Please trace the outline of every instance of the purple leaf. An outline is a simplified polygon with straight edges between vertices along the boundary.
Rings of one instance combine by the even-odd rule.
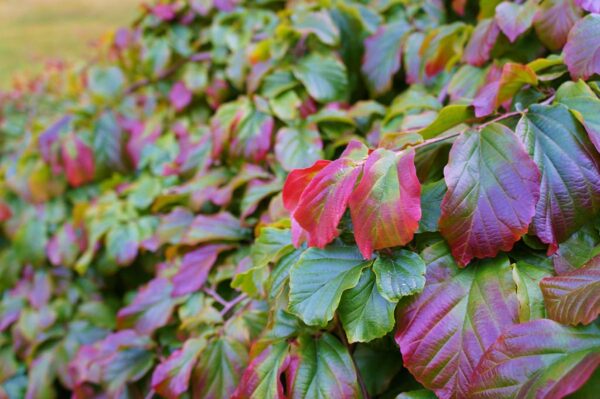
[[[404,363],[413,376],[427,388],[434,391],[439,398],[468,397],[468,388],[473,370],[485,352],[508,326],[519,322],[519,305],[508,259],[502,256],[497,258],[478,262],[464,269],[457,268],[444,242],[439,242],[423,251],[422,256],[427,263],[425,288],[419,295],[399,309],[397,324],[399,328],[396,334],[396,341],[400,347]]]
[[[523,115],[516,128],[517,134],[538,166],[542,176],[540,194],[540,199],[536,206],[536,211],[530,231],[539,237],[542,242],[550,245],[549,252],[553,254],[559,243],[565,240],[576,230],[581,227],[600,210],[600,158],[583,127],[564,105],[549,106],[541,105],[532,105],[527,113]]]
[[[199,249],[189,252],[182,258],[180,267],[178,272],[173,276],[172,280],[174,287],[171,295],[174,297],[185,295],[199,290],[205,282],[208,276],[209,271],[213,266],[220,252],[230,249],[231,246],[214,244],[212,245],[207,245]]]
[[[471,377],[471,387],[466,397],[478,399],[547,398],[562,398],[574,392],[586,382],[600,362],[600,330],[594,325],[583,328],[566,327],[550,320],[539,319],[527,323],[509,326],[492,346],[488,350]]]
[[[503,33],[509,38],[510,42],[514,42],[519,36],[531,27],[537,11],[537,2],[532,0],[528,0],[524,4],[520,4],[504,1],[496,7],[496,20]]]
[[[169,94],[169,98],[172,106],[174,107],[176,111],[180,111],[184,109],[191,103],[192,99],[192,94],[185,85],[185,83],[180,81],[173,85]]]
[[[581,10],[574,6],[573,0],[547,0],[541,3],[540,9],[535,17],[534,23],[534,27],[538,37],[545,46],[554,51],[559,50],[565,45],[569,32],[573,26],[581,17]]]
[[[213,241],[238,241],[247,238],[248,230],[242,226],[240,220],[228,212],[224,211],[217,214],[211,215],[200,215],[196,216],[182,238],[181,243],[188,245],[195,245],[201,243]]]
[[[442,212],[439,224],[440,232],[449,243],[455,258],[461,266],[467,265],[473,257],[483,258],[496,256],[499,251],[510,251],[513,246],[528,230],[529,225],[535,213],[535,206],[539,198],[540,173],[523,146],[511,130],[501,124],[492,124],[485,127],[480,131],[471,129],[462,134],[453,144],[448,163],[444,170],[445,179],[448,188],[441,205]]]
[[[122,329],[132,328],[143,334],[149,334],[168,323],[175,305],[174,301],[171,297],[173,286],[168,279],[161,277],[157,277],[141,288],[138,291],[132,303],[119,311],[117,315],[117,328]]]
[[[478,22],[466,47],[463,54],[463,60],[469,64],[476,66],[480,66],[484,64],[489,60],[491,51],[495,44],[500,31],[497,24],[494,19],[488,18]]]
[[[567,42],[564,48],[564,60],[573,79],[577,79],[581,78],[586,79],[595,74],[600,74],[600,40],[597,39],[600,37],[600,15],[596,14],[589,14],[574,25],[568,36]]]
[[[600,13],[600,3],[596,0],[574,0],[576,4],[582,8],[583,9],[591,13]]]

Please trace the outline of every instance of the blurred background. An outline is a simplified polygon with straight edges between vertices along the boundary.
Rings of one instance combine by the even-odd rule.
[[[140,0],[0,0],[0,89],[8,89],[14,76],[21,74],[30,75],[43,68],[46,60],[67,60],[86,59],[93,55],[92,46],[102,35],[123,25],[130,23],[136,15]]]

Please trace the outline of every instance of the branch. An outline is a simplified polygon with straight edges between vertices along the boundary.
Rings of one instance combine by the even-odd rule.
[[[249,297],[245,294],[241,294],[231,301],[226,303],[223,308],[220,312],[221,316],[225,316],[228,312],[238,304]]]

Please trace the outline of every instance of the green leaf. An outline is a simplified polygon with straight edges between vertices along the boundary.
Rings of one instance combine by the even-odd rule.
[[[320,41],[327,45],[334,46],[338,44],[340,39],[340,33],[337,26],[333,22],[328,12],[324,10],[316,12],[299,12],[292,15],[292,23],[295,29],[301,33],[306,34],[311,33],[318,37]]]
[[[355,367],[348,350],[332,335],[326,333],[317,338],[309,336],[301,336],[299,340],[298,355],[298,367],[290,386],[291,398],[306,399],[357,398],[362,398]]]
[[[88,86],[91,93],[103,100],[107,100],[116,96],[124,86],[125,80],[123,73],[118,67],[105,67],[93,66],[88,73]]]
[[[289,310],[303,320],[306,324],[324,326],[332,319],[341,299],[343,292],[353,287],[358,283],[362,270],[369,265],[372,261],[364,261],[359,251],[354,247],[338,245],[331,245],[323,249],[311,248],[304,252],[296,264],[291,268],[290,277]]]
[[[394,348],[395,344],[388,342],[388,339],[381,339],[368,344],[357,344],[355,349],[352,355],[355,361],[357,370],[361,376],[368,393],[372,396],[380,395],[386,391],[392,382],[394,378],[402,368],[402,360],[399,352]]]
[[[323,158],[322,141],[318,130],[313,126],[302,125],[298,127],[285,127],[279,130],[276,137],[275,154],[277,160],[286,171],[309,167],[317,161]]]
[[[576,82],[566,82],[560,86],[556,93],[556,102],[563,104],[569,108],[574,113],[577,118],[584,126],[590,139],[598,151],[600,151],[600,100],[587,84],[584,81],[580,80]]]
[[[293,69],[294,74],[304,85],[309,94],[316,100],[320,102],[346,101],[348,97],[348,81],[345,65],[332,56],[326,56],[313,53],[301,59]]]
[[[458,105],[450,104],[441,109],[433,122],[427,126],[421,129],[416,133],[420,134],[425,139],[433,138],[450,129],[475,117],[472,106],[466,105]]]
[[[395,302],[390,302],[382,296],[376,286],[375,275],[370,269],[366,269],[363,273],[357,285],[344,292],[341,299],[339,310],[339,316],[347,336],[349,343],[360,342],[368,342],[385,335],[393,329],[395,320],[394,319]]]
[[[425,282],[425,263],[419,255],[411,251],[400,249],[396,249],[389,253],[380,253],[379,257],[374,261],[373,270],[377,279],[377,286],[381,295],[389,301],[394,303],[400,300],[402,297],[412,295],[419,292],[423,289]]]
[[[243,344],[230,338],[225,336],[216,339],[209,343],[207,347],[200,356],[198,364],[194,370],[192,377],[192,390],[194,398],[213,399],[230,398],[238,384],[244,368],[248,360],[248,354],[246,349]]]
[[[541,319],[546,317],[546,310],[542,293],[539,283],[542,278],[553,275],[550,271],[541,267],[532,265],[525,262],[518,262],[512,265],[512,273],[517,289],[517,296],[519,303],[519,318],[520,322],[525,322],[536,319]]]
[[[416,233],[431,232],[438,231],[438,224],[441,213],[441,202],[447,190],[445,181],[443,179],[422,185],[421,200],[422,217],[419,223],[419,227]]]

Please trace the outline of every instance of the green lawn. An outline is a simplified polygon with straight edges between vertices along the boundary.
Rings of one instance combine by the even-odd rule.
[[[31,74],[43,68],[44,60],[53,59],[61,59],[70,60],[87,58],[93,54],[92,44],[108,31],[129,23],[136,14],[140,0],[0,0],[0,89],[9,87],[12,77],[18,74]]]

